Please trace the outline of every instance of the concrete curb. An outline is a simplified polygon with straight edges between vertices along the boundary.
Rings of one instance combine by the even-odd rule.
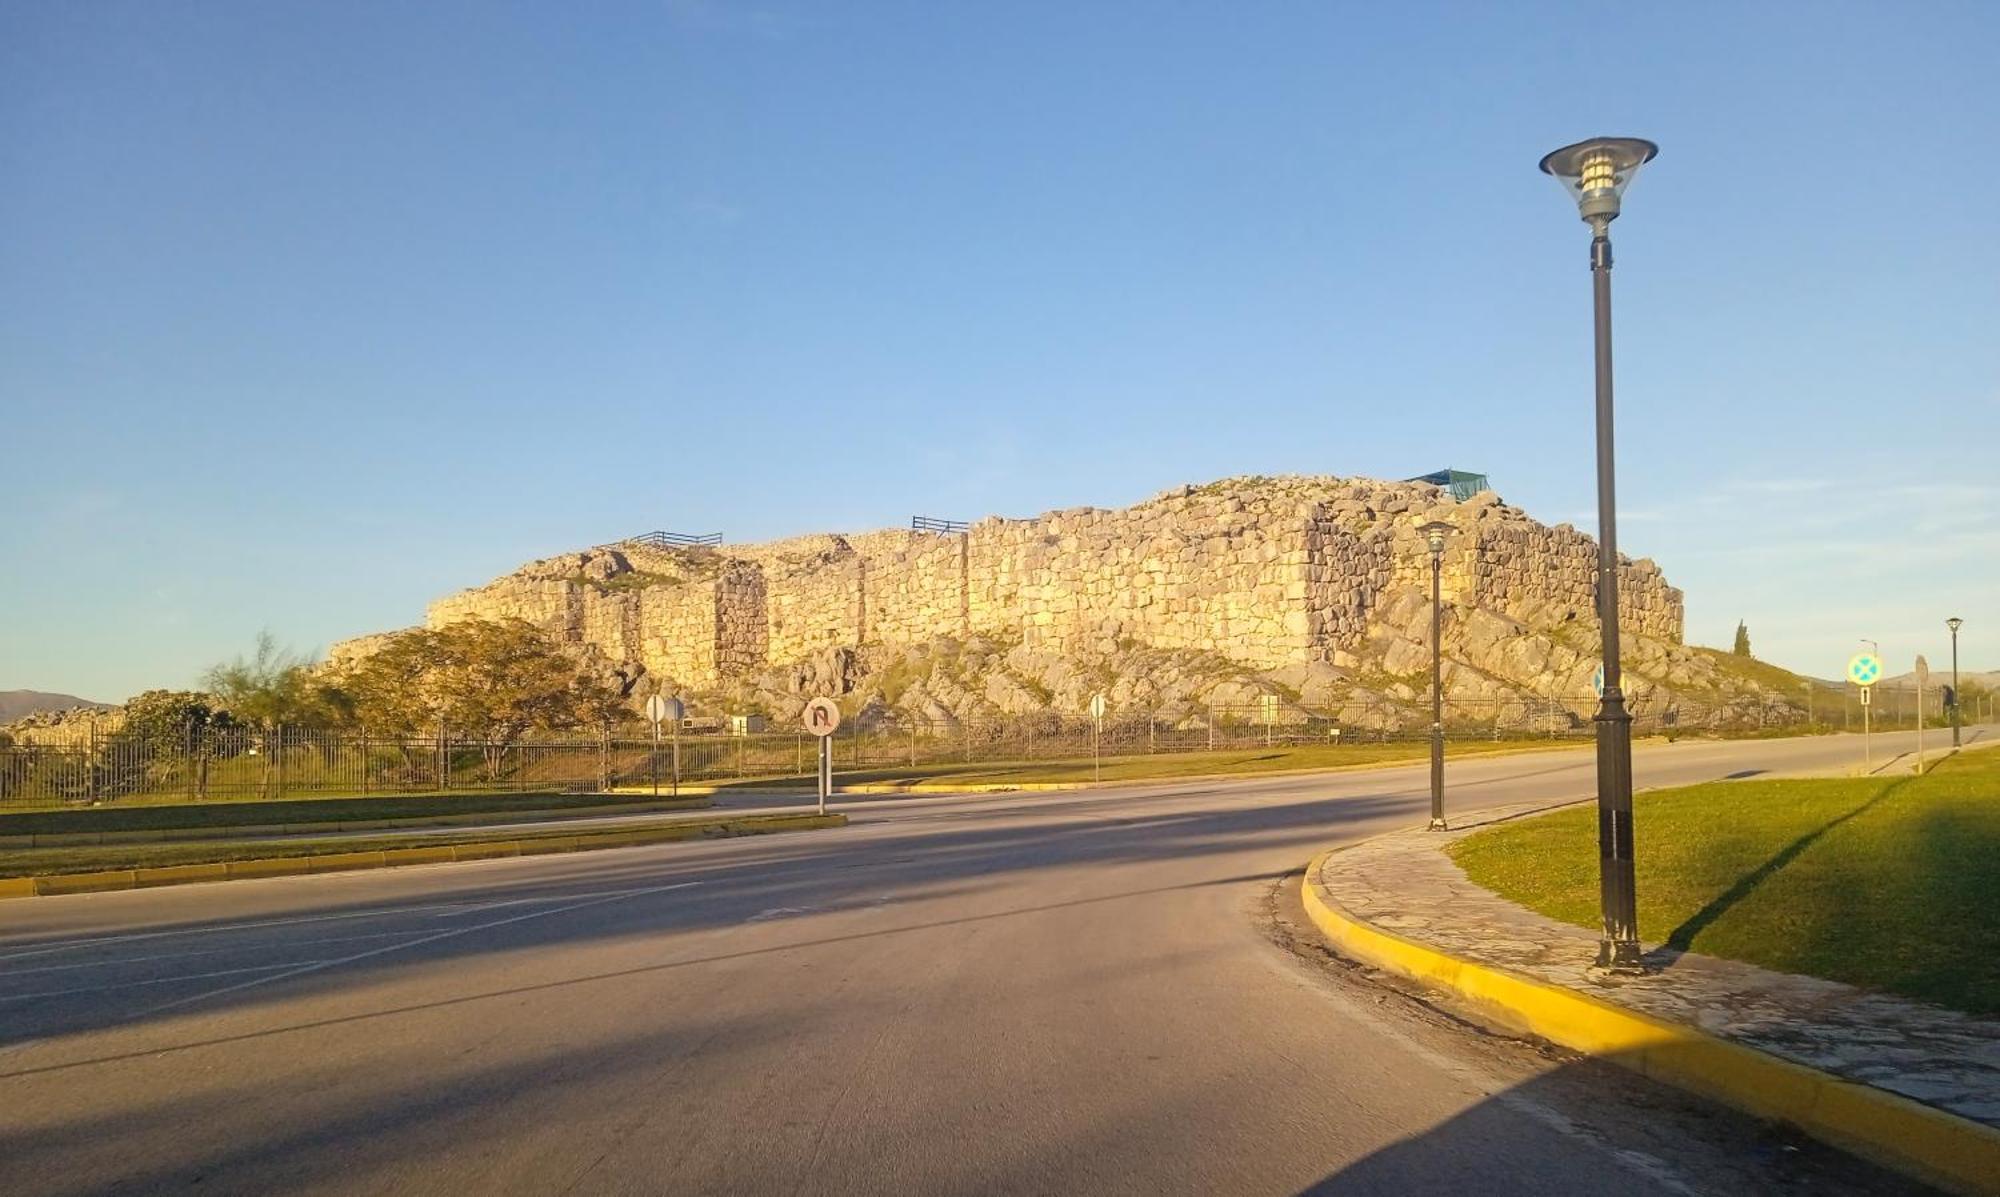
[[[1122,778],[1105,781],[1080,780],[1060,782],[1009,782],[954,784],[947,782],[907,782],[839,784],[836,776],[836,795],[910,794],[933,795],[1092,790],[1158,786],[1200,782],[1240,782],[1365,772],[1424,765],[1427,759],[1421,755],[1407,758],[1371,762],[1249,772],[1166,775],[1144,778]],[[1485,760],[1540,755],[1589,747],[1589,741],[1573,741],[1550,746],[1512,748],[1469,754],[1465,760]]]
[[[32,848],[86,846],[127,843],[186,842],[444,826],[475,826],[482,823],[558,822],[571,817],[581,818],[620,814],[640,814],[713,808],[714,803],[706,797],[685,797],[680,799],[641,803],[613,803],[588,806],[457,813],[372,820],[324,820],[315,822],[93,832],[0,835],[0,848]]]
[[[0,878],[0,899],[115,891],[238,879],[309,875],[332,872],[596,850],[704,838],[719,838],[846,826],[848,818],[842,813],[824,815],[762,815],[677,823],[659,827],[469,842],[461,844],[269,858],[28,877]]]
[[[1656,1080],[1687,1089],[1759,1117],[1786,1123],[1809,1135],[1902,1172],[1964,1194],[2000,1194],[2000,1131],[1894,1094],[1839,1078],[1697,1030],[1633,1011],[1582,992],[1465,960],[1377,927],[1341,907],[1319,884],[1320,872],[1338,849],[1323,853],[1310,863],[1301,890],[1306,913],[1341,954],[1409,978],[1448,989],[1469,1001],[1503,1027],[1614,1062]]]

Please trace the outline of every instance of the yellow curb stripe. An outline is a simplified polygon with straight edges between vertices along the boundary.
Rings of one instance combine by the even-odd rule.
[[[40,895],[82,893],[130,889],[134,887],[136,880],[132,870],[113,870],[39,877],[35,879],[36,891]]]
[[[710,836],[733,836],[840,827],[849,821],[843,813],[825,815],[776,815],[702,821],[595,834],[561,835],[372,851],[254,859],[122,870],[0,879],[0,898],[86,893],[236,879],[276,877],[582,851],[671,842]]]
[[[226,862],[209,863],[139,868],[134,870],[136,887],[162,886],[224,880],[228,877]]]
[[[712,808],[713,802],[705,797],[694,796],[641,803],[612,803],[560,808],[540,807],[520,810],[446,813],[371,820],[327,820],[273,824],[253,824],[165,829],[0,835],[0,847],[34,848],[89,846],[170,841],[181,842],[396,829],[410,827],[450,826],[554,820],[602,815],[641,814]]]
[[[1883,1090],[1839,1078],[1697,1030],[1629,1010],[1584,993],[1458,958],[1381,929],[1346,911],[1321,890],[1318,879],[1333,851],[1312,860],[1302,886],[1303,905],[1316,927],[1346,955],[1412,979],[1433,983],[1463,995],[1502,1026],[1617,1063],[1660,1081],[1691,1090],[1760,1117],[1785,1122],[1810,1135],[1919,1178],[1965,1193],[2000,1194],[2000,1131]]]

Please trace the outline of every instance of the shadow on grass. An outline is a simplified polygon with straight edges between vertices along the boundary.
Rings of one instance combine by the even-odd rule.
[[[1690,951],[1694,939],[1832,830],[1877,806],[1905,786],[1913,778],[1904,778],[1886,785],[1870,799],[1794,840],[1756,868],[1741,878],[1672,931],[1662,946],[1675,954]]]

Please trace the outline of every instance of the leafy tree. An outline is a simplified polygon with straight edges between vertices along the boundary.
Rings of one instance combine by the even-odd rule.
[[[474,618],[435,629],[419,628],[394,635],[382,648],[356,665],[342,681],[342,690],[352,698],[355,717],[369,730],[397,736],[424,734],[441,727],[481,742],[489,777],[497,777],[507,750],[532,729],[558,730],[601,723],[622,714],[622,695],[562,650],[540,628],[519,619],[492,621]]]
[[[271,764],[285,750],[288,738],[277,735],[286,728],[324,728],[341,723],[349,714],[350,704],[346,696],[319,671],[309,657],[280,647],[268,631],[259,633],[253,654],[209,669],[201,680],[219,707],[234,719],[259,731],[264,763],[262,788],[264,796],[271,796],[274,780]],[[330,750],[322,741],[321,752]]]
[[[1735,636],[1732,654],[1746,658],[1752,655],[1749,635],[1747,629],[1747,625],[1740,620]]]
[[[231,756],[242,747],[240,741],[222,734],[239,725],[207,692],[148,690],[128,700],[124,707],[125,720],[107,760],[117,763],[119,775],[107,783],[131,791],[170,783],[176,762],[183,760],[192,771],[196,796],[206,797],[209,761],[215,756]]]
[[[310,657],[280,647],[268,631],[259,634],[253,654],[209,669],[201,680],[218,706],[238,721],[267,731],[279,726],[324,727],[343,721],[350,705],[345,695],[316,671]]]
[[[28,753],[5,751],[14,747],[12,733],[0,730],[0,798],[13,797],[24,791],[31,772],[31,757]]]

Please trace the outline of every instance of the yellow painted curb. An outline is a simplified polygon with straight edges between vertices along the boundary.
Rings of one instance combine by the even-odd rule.
[[[339,820],[169,829],[0,835],[0,848],[46,848],[173,841],[185,842],[427,827],[540,822],[605,815],[643,814],[712,808],[713,802],[704,797],[685,795],[681,798],[635,803],[610,803],[562,808],[539,807],[519,810],[448,813],[369,820]]]
[[[132,870],[104,871],[39,877],[35,879],[36,892],[41,895],[80,893],[130,889],[134,887],[136,879]]]
[[[453,857],[455,861],[477,860],[517,856],[521,853],[518,841],[489,841],[452,845]]]
[[[1660,1081],[1683,1087],[1762,1118],[1784,1122],[1810,1135],[1903,1172],[1966,1194],[2000,1194],[2000,1131],[1904,1097],[1787,1061],[1752,1047],[1711,1036],[1692,1027],[1651,1017],[1575,990],[1461,959],[1379,928],[1343,909],[1319,888],[1318,878],[1333,850],[1313,859],[1302,884],[1303,905],[1311,920],[1343,954],[1400,975],[1453,990],[1508,1028],[1617,1063]]]
[[[383,850],[241,860],[123,870],[0,879],[0,898],[86,893],[237,879],[291,876],[637,846],[715,836],[732,836],[839,827],[848,823],[846,814],[825,815],[754,815],[593,834],[559,835]]]
[[[386,865],[385,855],[381,850],[321,854],[304,857],[309,873],[318,873],[380,868]]]
[[[415,847],[386,850],[382,853],[386,866],[392,866],[438,863],[451,863],[456,859],[452,845],[441,845],[432,847]]]
[[[150,867],[134,869],[135,887],[151,887],[224,880],[228,877],[227,862],[208,863]]]
[[[225,862],[227,877],[233,879],[248,877],[269,877],[302,875],[308,872],[308,866],[304,857],[288,858],[269,858],[238,860]]]

